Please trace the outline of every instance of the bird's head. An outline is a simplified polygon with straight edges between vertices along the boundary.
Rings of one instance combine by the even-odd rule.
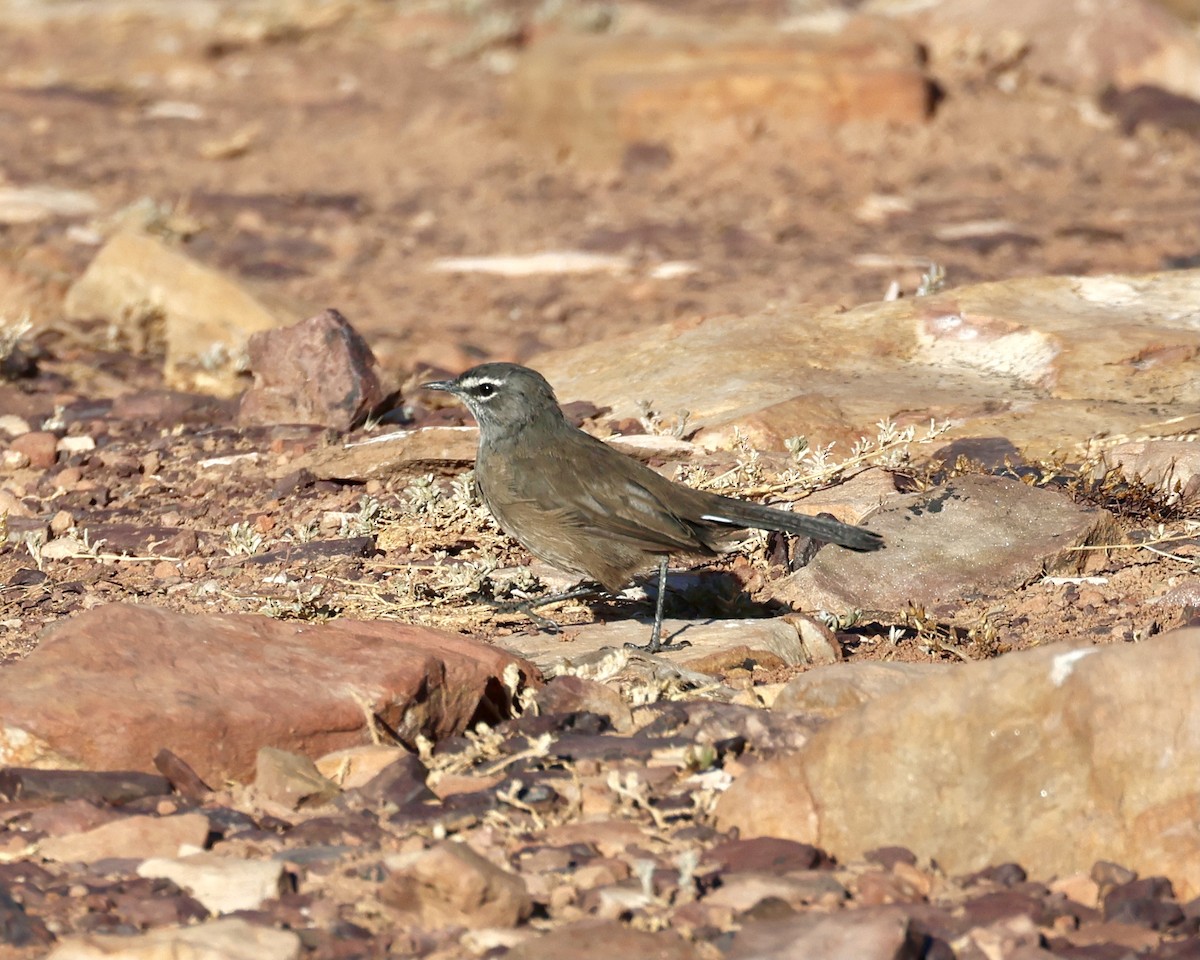
[[[448,392],[462,401],[478,422],[484,439],[516,432],[535,422],[549,420],[555,422],[562,421],[562,415],[552,388],[541,374],[527,367],[510,363],[494,362],[473,367],[451,380],[434,381],[423,384],[423,388]]]

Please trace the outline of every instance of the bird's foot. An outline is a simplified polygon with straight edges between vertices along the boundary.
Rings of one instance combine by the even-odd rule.
[[[691,646],[690,641],[685,640],[665,643],[656,638],[643,645],[628,642],[624,644],[624,649],[633,650],[653,655],[663,652],[669,652],[681,650]]]

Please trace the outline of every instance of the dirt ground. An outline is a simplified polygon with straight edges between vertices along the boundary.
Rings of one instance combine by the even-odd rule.
[[[153,19],[119,6],[99,6],[87,19],[17,19],[0,36],[0,178],[14,185],[48,184],[93,194],[110,224],[117,216],[147,218],[198,259],[226,271],[299,319],[335,305],[367,336],[393,386],[428,368],[455,370],[482,359],[525,359],[545,348],[575,345],[672,319],[757,310],[774,301],[854,304],[879,298],[894,280],[910,291],[931,260],[944,266],[949,284],[1058,272],[1143,272],[1194,262],[1200,209],[1200,145],[1185,136],[1144,127],[1125,137],[1090,97],[1027,83],[1005,93],[981,73],[936,76],[945,96],[921,127],[834,130],[799,145],[761,136],[716,155],[585,172],[510,137],[504,73],[535,25],[529,7],[510,6],[502,30],[480,13],[349,4],[337,7],[253,12],[203,25],[178,15]],[[29,651],[39,626],[74,609],[134,595],[185,609],[225,607],[297,615],[404,615],[496,636],[526,628],[519,621],[461,608],[480,566],[520,563],[521,555],[493,537],[483,516],[442,503],[444,525],[411,551],[261,563],[249,555],[322,537],[383,534],[379,506],[398,515],[397,543],[429,521],[406,476],[368,485],[275,485],[286,459],[321,442],[319,430],[233,430],[226,407],[193,399],[163,406],[158,355],[133,355],[100,325],[67,326],[57,313],[62,294],[96,251],[96,230],[54,220],[0,227],[0,265],[39,288],[39,376],[5,395],[18,415],[46,415],[63,406],[68,433],[107,437],[102,455],[76,454],[49,471],[18,474],[30,512],[89,529],[91,556],[46,562],[11,547],[0,553],[6,608],[0,652],[13,657]],[[1129,550],[1117,552],[1104,582],[1032,586],[1021,595],[929,614],[984,655],[1053,638],[1134,639],[1186,620],[1192,563]],[[512,278],[430,272],[436,258],[559,249],[628,254],[641,264],[686,260],[696,271],[663,280],[632,274]],[[195,530],[186,551],[156,546],[140,560],[113,559],[140,529]],[[846,638],[850,655],[954,656],[946,652]],[[422,577],[462,566],[462,596],[431,597]],[[628,606],[571,607],[564,621],[628,614]],[[113,416],[112,399],[130,391],[139,416]],[[689,10],[720,24],[732,14],[721,4]],[[245,454],[246,460],[203,468],[200,461]],[[1168,605],[1143,603],[1179,587]],[[415,398],[400,413],[423,413]]]

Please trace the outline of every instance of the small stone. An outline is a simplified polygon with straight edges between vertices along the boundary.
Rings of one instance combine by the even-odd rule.
[[[0,415],[0,432],[10,437],[15,437],[30,432],[31,427],[27,420],[12,414]]]
[[[58,440],[57,445],[57,450],[68,455],[89,452],[96,448],[96,443],[94,438],[90,436],[82,435],[80,436],[67,436]]]
[[[208,570],[207,561],[201,557],[190,557],[183,561],[181,572],[184,577],[191,578],[197,578],[205,576]]]
[[[212,853],[197,853],[186,857],[176,858],[149,858],[137,867],[137,873],[140,877],[169,879],[188,892],[215,915],[240,910],[258,910],[266,899],[278,897],[284,890],[285,864],[279,859],[247,860],[219,856]]]
[[[633,729],[633,719],[630,707],[615,689],[599,682],[570,675],[562,675],[551,679],[537,692],[536,701],[541,714],[584,712],[590,712],[607,718],[617,732],[627,733]]]
[[[338,311],[330,309],[317,316],[285,328],[257,333],[249,340],[250,364],[256,384],[242,395],[238,418],[242,426],[302,423],[327,426],[344,432],[365,418],[384,397],[376,369],[377,363],[367,343]]]
[[[627,923],[611,920],[598,920],[593,919],[561,926],[518,944],[505,954],[505,960],[561,960],[568,957],[572,960],[610,960],[615,957],[631,960],[695,960],[711,954],[701,951],[671,930],[652,932],[635,929]]]
[[[30,466],[30,459],[26,454],[18,450],[10,449],[6,449],[0,455],[0,468],[7,472],[12,472],[18,470],[24,469]]]
[[[207,817],[199,813],[187,813],[169,817],[137,816],[124,817],[86,832],[43,840],[38,847],[39,854],[47,860],[90,863],[98,860],[128,858],[141,859],[158,856],[175,856],[186,849],[203,850],[211,828]]]
[[[269,800],[296,809],[307,806],[316,806],[329,801],[339,793],[338,786],[322,775],[311,759],[294,753],[270,747],[264,747],[259,750],[254,784],[257,791]]]
[[[52,483],[55,488],[67,491],[72,491],[82,478],[82,471],[77,467],[71,466],[59,471],[52,479]]]
[[[10,444],[10,449],[23,454],[28,458],[30,466],[36,469],[48,469],[56,464],[58,439],[54,433],[47,431],[30,431],[13,439]]]
[[[179,567],[174,563],[165,560],[158,563],[153,567],[152,576],[156,579],[163,580],[178,577],[180,573]]]
[[[419,923],[432,928],[459,925],[473,929],[483,927],[513,927],[532,913],[532,903],[522,877],[498,867],[464,843],[446,841],[419,855],[413,863],[388,875],[379,893],[384,903],[416,916]]]
[[[371,744],[343,749],[322,756],[315,761],[316,769],[324,776],[344,790],[356,789],[363,786],[399,759],[411,755],[401,747],[379,744]]]

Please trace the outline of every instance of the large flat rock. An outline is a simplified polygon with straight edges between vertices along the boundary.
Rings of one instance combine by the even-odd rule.
[[[929,491],[895,497],[870,518],[869,526],[884,536],[886,549],[866,554],[837,549],[822,549],[807,566],[770,586],[772,597],[807,609],[844,610],[848,609],[893,610],[913,605],[926,606],[1017,588],[1048,573],[1080,574],[1105,561],[1105,551],[1077,548],[1117,543],[1122,539],[1107,511],[1076,503],[1062,492],[1030,486],[1009,478],[967,474]]]
[[[1200,269],[1134,276],[1028,278],[967,286],[925,297],[864,305],[848,311],[785,306],[746,316],[723,316],[667,324],[572,349],[544,353],[530,362],[554,384],[561,401],[587,400],[611,407],[614,418],[637,417],[640,400],[669,415],[686,409],[702,446],[730,447],[737,427],[761,449],[782,449],[785,437],[806,435],[814,444],[839,441],[835,457],[862,435],[873,437],[882,418],[923,427],[931,418],[953,421],[955,436],[1003,436],[1033,455],[1070,451],[1097,435],[1173,433],[1200,426],[1200,384],[1193,361],[1200,347]]]
[[[536,667],[500,650],[447,632],[387,622],[340,621],[313,624],[248,615],[189,616],[149,606],[116,604],[96,608],[46,629],[38,648],[27,658],[0,671],[0,765],[153,770],[152,758],[164,746],[183,758],[210,782],[252,776],[259,747],[270,746],[316,756],[369,741],[368,714],[373,714],[408,744],[420,733],[435,740],[459,732],[476,719],[494,722],[508,716],[510,703],[503,676],[509,667],[524,681],[537,677]]]
[[[1200,629],[1190,627],[1138,644],[1075,648],[1053,646],[957,667],[841,714],[817,731],[799,753],[762,762],[734,782],[715,812],[720,829],[738,828],[742,837],[775,836],[819,845],[842,860],[884,845],[903,845],[922,858],[933,858],[950,874],[968,873],[992,864],[1018,862],[1041,877],[1088,871],[1098,859],[1121,863],[1145,874],[1166,874],[1184,900],[1200,893],[1200,836],[1194,828],[1200,804],[1200,718],[1193,706],[1200,693]]]

